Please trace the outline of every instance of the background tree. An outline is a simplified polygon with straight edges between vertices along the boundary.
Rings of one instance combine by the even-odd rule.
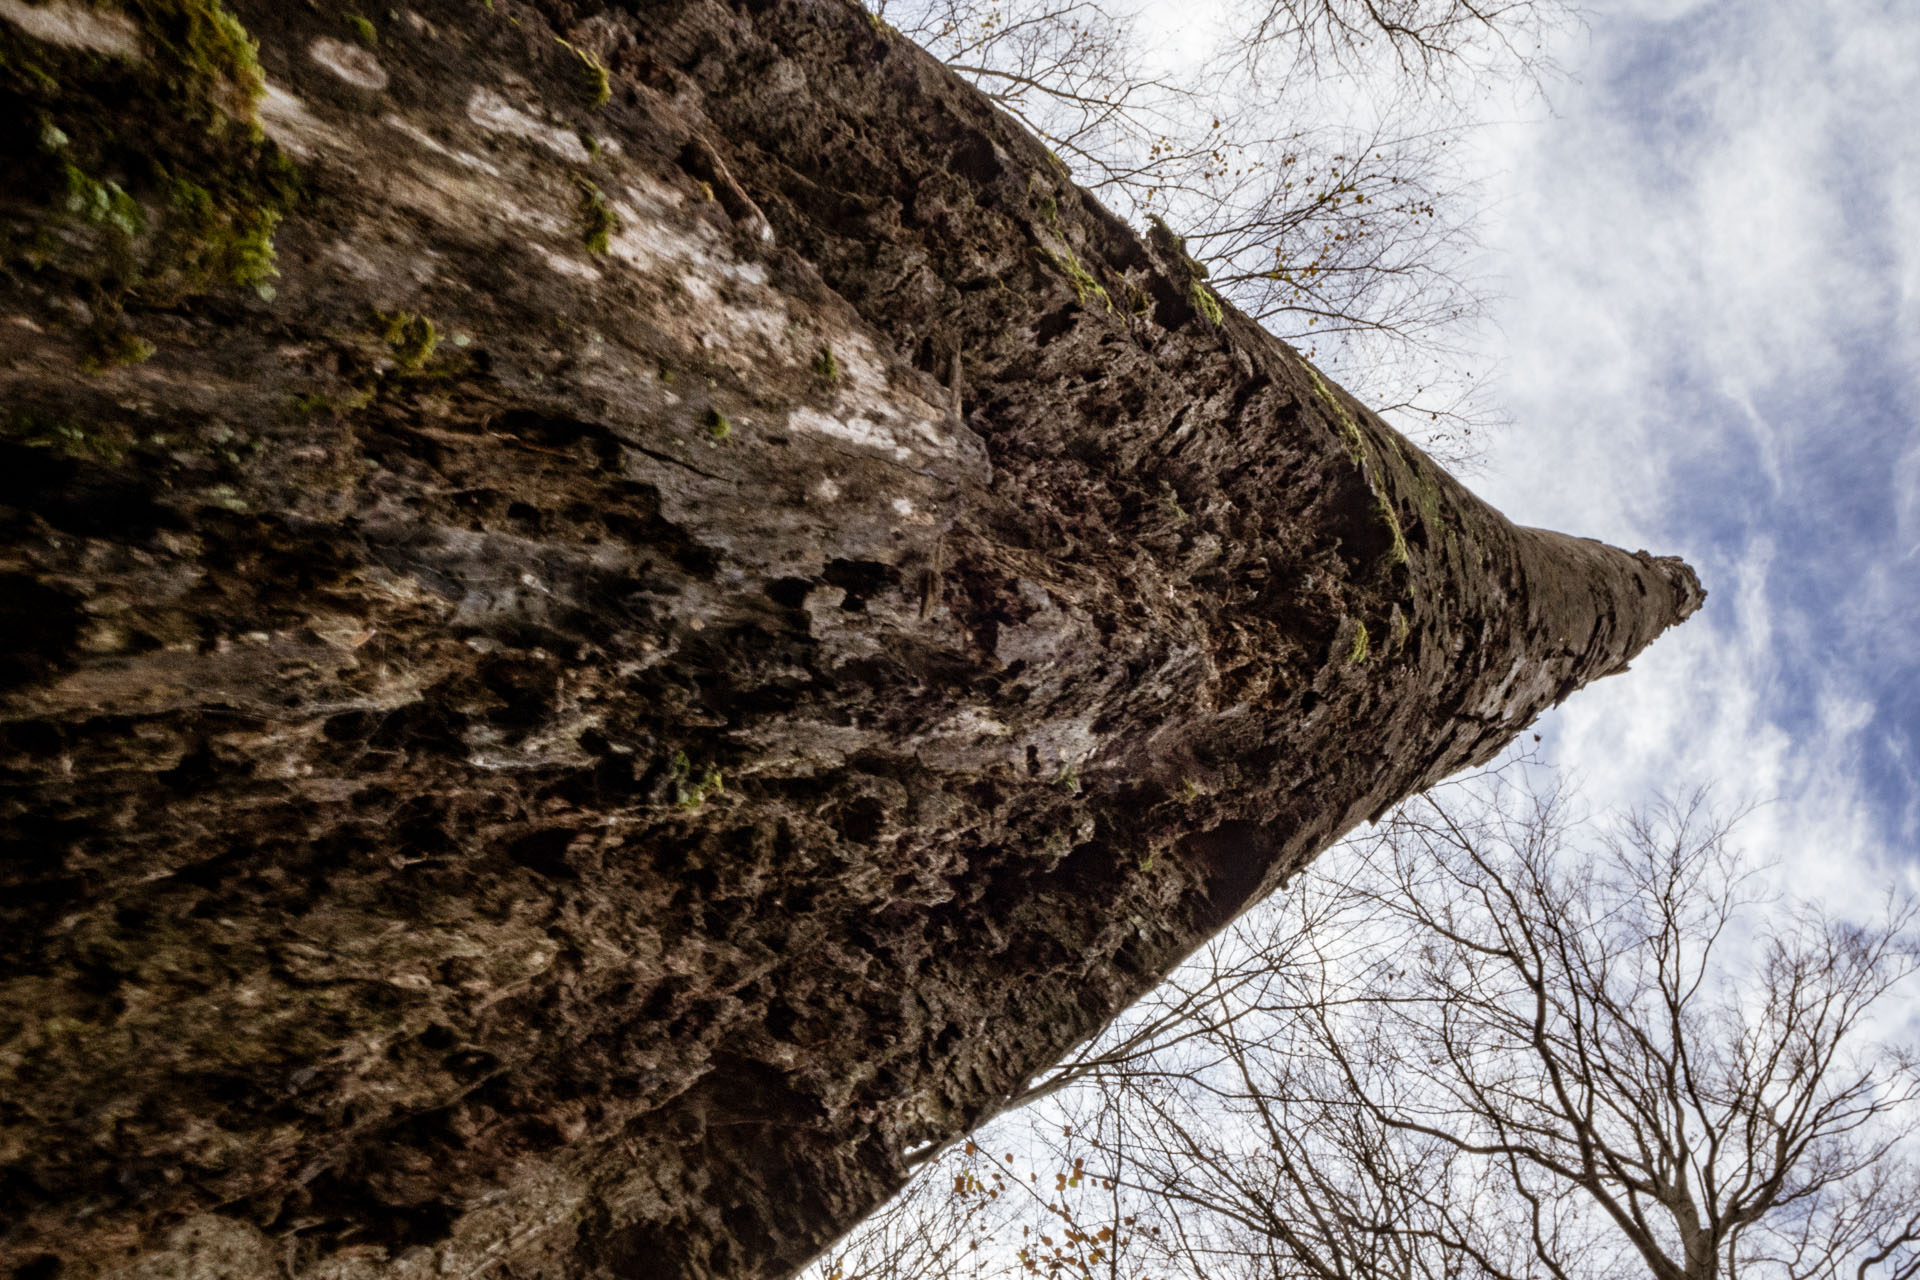
[[[1255,66],[1271,69],[1274,65],[1320,77],[1330,68],[1354,77],[1386,74],[1417,83],[1440,96],[1453,96],[1462,86],[1487,77],[1535,77],[1551,65],[1545,46],[1554,29],[1569,19],[1572,9],[1564,0],[1255,0],[1240,12],[1233,47]]]
[[[1118,1246],[1101,1256],[1113,1276],[1570,1279],[1632,1274],[1674,1280],[1755,1274],[1801,1280],[1909,1280],[1920,1273],[1920,1186],[1913,1143],[1920,1120],[1920,1069],[1896,1017],[1919,962],[1913,902],[1892,898],[1864,925],[1766,891],[1704,805],[1692,800],[1611,826],[1573,821],[1568,798],[1486,781],[1411,805],[1347,853],[1343,876],[1314,877],[1299,894],[1245,919],[1117,1030],[1033,1090],[1049,1100],[988,1130],[981,1143],[1023,1151],[1038,1170],[1071,1170],[1110,1199]],[[1034,1221],[1088,1211],[1060,1184]],[[1025,1268],[1001,1253],[972,1274]]]
[[[1489,298],[1472,265],[1478,185],[1456,156],[1492,92],[1530,96],[1547,67],[1544,38],[1572,12],[1562,0],[1473,5],[1453,0],[1275,0],[1182,10],[1178,32],[1092,0],[875,0],[874,13],[935,53],[1048,142],[1080,182],[1142,228],[1155,215],[1185,234],[1187,251],[1210,271],[1212,287],[1280,336],[1301,346],[1413,434],[1454,460],[1466,452],[1470,434],[1499,416],[1476,392],[1474,330]]]

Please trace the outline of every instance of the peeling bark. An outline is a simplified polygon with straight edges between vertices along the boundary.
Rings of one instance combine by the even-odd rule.
[[[230,5],[260,49],[253,69],[212,1],[0,4],[0,219],[7,277],[0,298],[0,928],[0,1275],[49,1277],[784,1276],[901,1183],[907,1150],[960,1133],[1356,822],[1501,747],[1546,707],[1626,661],[1703,599],[1682,563],[1509,524],[1286,347],[1228,308],[1216,324],[1185,269],[1072,186],[1047,151],[937,64],[839,0],[422,3],[363,32],[323,6]]]

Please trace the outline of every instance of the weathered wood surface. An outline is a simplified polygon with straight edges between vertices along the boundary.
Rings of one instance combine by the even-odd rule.
[[[1702,599],[1684,564],[1508,524],[1293,353],[1230,310],[1214,324],[1184,263],[1143,242],[1071,185],[1045,150],[928,58],[839,0],[618,5],[426,0],[360,29],[332,6],[233,2],[260,67],[212,0],[0,4],[0,428],[0,1275],[51,1277],[781,1277],[901,1182],[904,1151],[959,1132],[1356,822],[1500,747],[1544,708],[1625,662]]]

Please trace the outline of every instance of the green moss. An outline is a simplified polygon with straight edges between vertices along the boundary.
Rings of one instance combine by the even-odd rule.
[[[1345,404],[1336,397],[1313,365],[1301,362],[1315,388],[1316,393],[1334,417],[1347,442],[1350,456],[1356,464],[1364,467],[1369,464],[1371,455],[1357,421]]]
[[[1058,273],[1066,278],[1074,289],[1077,300],[1085,307],[1090,297],[1097,297],[1110,315],[1114,309],[1107,291],[1079,261],[1069,247],[1060,255],[1037,245],[1035,250]],[[1029,174],[1026,193],[1045,225],[1064,242],[1058,199],[1050,193],[1034,198],[1033,192],[1040,179],[1040,174]]]
[[[437,327],[431,319],[411,313],[400,312],[382,317],[386,325],[383,336],[402,372],[413,373],[425,367],[432,358],[439,343]]]
[[[1209,323],[1217,327],[1223,323],[1224,315],[1222,307],[1210,288],[1197,278],[1190,283],[1188,298],[1191,305],[1207,319]]]
[[[229,121],[239,124],[255,137],[260,136],[255,108],[266,87],[257,57],[258,47],[244,27],[218,0],[126,0],[121,4],[157,49],[160,62],[171,62],[187,75],[176,87],[189,104],[197,107],[210,126],[224,129]]]
[[[109,228],[129,241],[144,229],[145,218],[138,204],[115,182],[98,180],[87,175],[71,163],[65,163],[63,169],[66,191],[65,207],[68,211],[96,225]]]
[[[379,42],[378,30],[369,19],[357,13],[349,12],[344,17],[344,21],[353,33],[357,41],[365,47],[371,49],[376,48]]]
[[[1216,295],[1205,282],[1211,275],[1207,266],[1191,257],[1186,250],[1186,238],[1176,234],[1161,217],[1149,214],[1149,241],[1168,259],[1185,271],[1187,278],[1187,299],[1190,306],[1213,326],[1218,327],[1224,322],[1224,311]]]
[[[608,70],[594,55],[564,39],[555,38],[558,43],[574,55],[582,65],[585,86],[589,95],[591,109],[597,109],[603,106],[610,100],[611,88]]]
[[[259,295],[269,301],[275,293],[266,281],[277,274],[273,236],[281,220],[281,215],[275,211],[263,210],[233,228],[230,236],[216,245],[225,262],[228,277],[233,283],[252,286]]]
[[[1390,639],[1390,652],[1398,652],[1404,645],[1410,631],[1410,623],[1406,614],[1396,605],[1392,612],[1389,625]]]
[[[237,513],[247,513],[251,508],[250,503],[244,498],[231,485],[215,485],[203,491],[203,495],[210,504]]]
[[[8,268],[26,267],[85,296],[109,334],[125,326],[118,316],[130,302],[171,306],[212,288],[239,283],[271,297],[274,232],[299,195],[294,167],[260,130],[256,109],[265,87],[253,39],[218,0],[101,0],[133,21],[145,56],[131,60],[41,43],[0,21],[0,116],[29,126],[0,139],[0,161],[11,171],[14,195],[41,204],[45,221],[0,246]]]
[[[711,796],[725,793],[721,771],[711,764],[696,770],[685,751],[676,751],[668,762],[667,775],[674,789],[674,804],[680,809],[690,811],[700,809]]]
[[[1414,471],[1416,498],[1422,517],[1423,522],[1430,533],[1440,527],[1443,517],[1442,499],[1438,483],[1422,471]]]
[[[1388,442],[1396,460],[1406,472],[1423,524],[1430,536],[1440,528],[1444,517],[1442,497],[1440,487],[1429,467],[1423,467],[1417,457],[1409,458],[1401,448],[1399,442],[1390,436]]]
[[[146,362],[155,354],[157,349],[153,343],[135,334],[125,333],[112,347],[109,353],[111,364],[137,364]]]
[[[1361,470],[1374,495],[1375,513],[1389,531],[1391,545],[1388,555],[1389,564],[1408,564],[1410,552],[1402,527],[1388,495],[1375,474],[1377,467],[1357,419],[1343,401],[1336,396],[1313,366],[1302,361],[1317,394],[1335,419],[1347,444],[1350,457]]]
[[[1090,297],[1097,297],[1109,315],[1114,309],[1106,290],[1085,268],[1070,249],[1063,256],[1037,246],[1034,250],[1070,283],[1079,302],[1085,307]]]
[[[179,240],[178,263],[194,282],[219,281],[252,288],[263,298],[271,300],[276,293],[268,281],[278,276],[273,238],[284,216],[280,208],[259,206],[224,209],[208,189],[181,177],[169,182],[170,224]],[[290,186],[297,180],[289,171],[281,176]]]
[[[11,411],[0,416],[0,437],[28,448],[43,449],[81,461],[118,463],[124,459],[132,444],[131,438],[121,427],[96,424],[84,425],[70,418],[42,415],[24,411]]]
[[[829,385],[836,384],[842,375],[836,359],[830,348],[824,345],[819,350],[812,363],[812,371],[819,380]]]
[[[101,329],[92,334],[93,353],[81,359],[80,366],[83,372],[99,373],[116,366],[141,364],[151,358],[157,350],[153,343],[128,330]]]
[[[1148,214],[1149,240],[1167,256],[1186,259],[1185,238],[1175,233],[1164,219],[1154,214]]]
[[[48,449],[71,454],[84,449],[86,436],[78,427],[64,419],[47,419],[31,413],[15,411],[0,415],[0,437],[26,447]]]
[[[1351,648],[1348,655],[1348,663],[1353,664],[1363,664],[1368,660],[1371,650],[1369,633],[1364,622],[1357,622]]]
[[[727,416],[716,409],[709,408],[705,414],[704,423],[709,434],[715,441],[726,441],[732,433],[732,425]]]
[[[607,68],[591,55],[583,51],[580,55],[586,67],[586,76],[590,97],[590,107],[597,110],[610,100],[611,92],[609,76]]]
[[[1410,554],[1403,530],[1391,503],[1383,491],[1375,489],[1375,513],[1387,527],[1391,538],[1391,546],[1387,557],[1390,564],[1403,565],[1409,562]]]
[[[603,255],[609,252],[611,237],[620,230],[620,222],[618,216],[599,187],[590,180],[577,177],[576,181],[582,193],[582,210],[586,225],[582,241],[590,254]]]

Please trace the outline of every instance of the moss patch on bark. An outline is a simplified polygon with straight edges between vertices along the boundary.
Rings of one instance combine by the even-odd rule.
[[[219,288],[245,287],[272,298],[275,230],[297,199],[299,180],[292,162],[261,132],[255,110],[265,88],[253,38],[219,0],[126,0],[79,13],[126,38],[109,48],[48,38],[47,28],[0,22],[0,165],[14,176],[0,210],[0,266],[15,282],[86,303],[99,346],[127,350],[122,314],[130,302],[166,305]]]

